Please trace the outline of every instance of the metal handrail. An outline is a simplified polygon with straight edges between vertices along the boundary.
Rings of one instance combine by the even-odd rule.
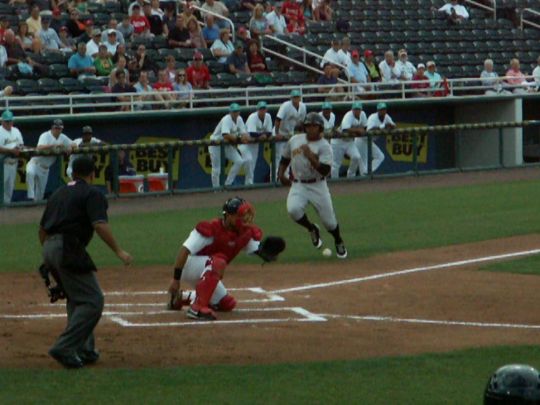
[[[521,10],[520,17],[520,29],[523,30],[525,24],[532,26],[538,29],[540,29],[540,25],[533,22],[529,20],[525,20],[523,16],[526,12],[538,16],[540,16],[540,12],[536,10],[530,8],[526,8]]]
[[[466,3],[473,5],[477,7],[485,10],[490,11],[493,13],[493,18],[496,19],[496,15],[497,7],[496,0],[491,0],[493,6],[491,7],[473,0],[465,0]]]
[[[200,11],[202,16],[204,16],[204,13],[208,14],[213,15],[213,16],[226,21],[230,24],[231,34],[233,42],[235,41],[235,27],[233,21],[229,18],[205,9],[194,4],[190,4],[189,5],[187,1],[179,0],[178,1],[178,3],[182,3],[184,5],[188,5],[192,8]]]

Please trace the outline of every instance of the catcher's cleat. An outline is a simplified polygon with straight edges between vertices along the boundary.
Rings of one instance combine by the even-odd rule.
[[[339,243],[338,243],[335,245],[336,249],[336,256],[340,259],[344,259],[346,258],[348,253],[346,248],[343,242]]]
[[[318,225],[313,223],[313,227],[311,231],[310,230],[310,235],[313,246],[318,249],[323,245],[322,239],[320,237],[320,229]]]
[[[217,319],[217,318],[211,308],[206,307],[202,307],[198,309],[194,306],[191,306],[187,311],[187,316],[188,318],[200,321],[212,321]]]

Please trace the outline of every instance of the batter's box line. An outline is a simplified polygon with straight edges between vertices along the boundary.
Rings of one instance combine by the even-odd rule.
[[[239,309],[234,312],[292,312],[302,317],[297,319],[292,317],[282,318],[264,318],[244,319],[230,320],[200,321],[168,322],[149,322],[145,323],[129,321],[120,316],[109,316],[108,318],[112,321],[123,327],[170,327],[193,326],[225,325],[246,324],[260,324],[269,323],[292,322],[324,322],[328,320],[322,316],[312,313],[301,307],[283,307],[279,308],[261,308]]]

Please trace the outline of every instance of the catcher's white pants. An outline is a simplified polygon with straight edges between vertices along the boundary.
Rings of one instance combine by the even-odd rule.
[[[360,169],[360,174],[365,176],[368,172],[368,140],[366,136],[361,138],[356,138],[355,143],[360,153],[361,158]],[[372,141],[371,153],[372,155],[372,172],[375,172],[383,162],[385,158],[384,154],[381,150],[375,143],[375,137]]]
[[[321,219],[322,223],[326,230],[330,231],[336,229],[337,222],[330,193],[326,180],[313,183],[306,183],[294,182],[291,186],[287,200],[287,210],[291,218],[296,221],[304,216],[307,204],[310,203],[315,209]]]
[[[245,163],[245,161],[238,151],[237,148],[231,145],[226,145],[224,148],[224,154],[227,159],[233,162],[233,164],[225,181],[225,185],[227,186],[232,184],[239,172],[241,168]],[[221,162],[220,146],[209,146],[209,153],[210,155],[212,168],[211,173],[211,178],[213,187],[216,188],[220,186]]]
[[[347,172],[347,178],[355,177],[360,164],[361,154],[355,144],[355,140],[351,139],[332,139],[331,143],[333,154],[333,162],[331,170],[331,178],[339,178],[339,172],[345,153],[350,157],[350,163]]]
[[[49,169],[46,169],[41,166],[29,161],[26,167],[26,172],[27,194],[28,198],[36,201],[43,200],[44,196],[49,173]]]
[[[18,162],[16,161],[12,163],[4,162],[4,203],[10,203],[11,201],[14,189],[16,178]]]
[[[182,273],[181,282],[189,285],[194,289],[204,273],[211,270],[210,260],[210,256],[197,256],[189,255],[186,263],[184,266]],[[210,300],[210,305],[217,305],[224,296],[228,293],[222,281],[219,281]]]
[[[244,144],[237,146],[245,163],[245,185],[252,185],[254,182],[254,173],[258,157],[259,151],[259,144]]]

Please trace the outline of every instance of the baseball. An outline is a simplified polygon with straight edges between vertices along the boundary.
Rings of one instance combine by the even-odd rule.
[[[329,257],[333,254],[332,253],[331,249],[327,248],[326,248],[322,251],[322,255],[325,257]]]

